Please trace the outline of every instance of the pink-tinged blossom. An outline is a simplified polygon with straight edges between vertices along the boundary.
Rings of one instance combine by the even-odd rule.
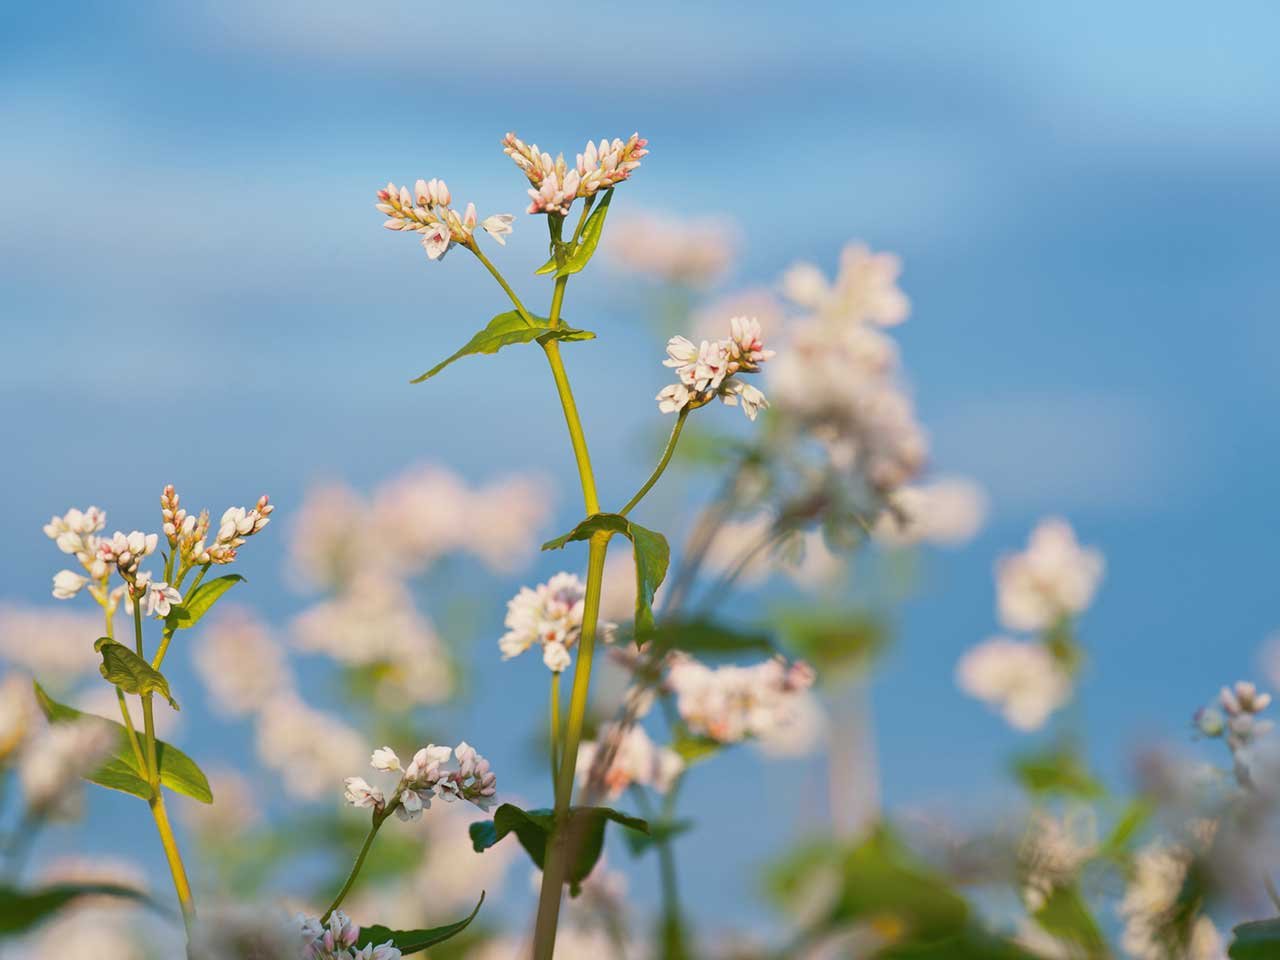
[[[449,802],[459,799],[465,800],[484,810],[491,809],[496,793],[496,777],[488,761],[464,741],[452,748],[430,744],[416,751],[408,765],[401,770],[399,758],[390,747],[382,747],[372,754],[370,766],[380,773],[401,773],[392,790],[383,790],[358,777],[347,778],[345,795],[348,802],[356,806],[373,806],[379,811],[390,807],[401,821],[416,821],[437,797]],[[452,756],[458,762],[453,770],[445,767]]]
[[[674,336],[667,343],[664,365],[675,370],[679,383],[666,386],[656,397],[661,413],[677,412],[690,405],[701,406],[717,396],[728,406],[742,406],[745,416],[753,420],[768,403],[763,393],[736,375],[757,373],[760,365],[774,356],[774,351],[764,348],[759,322],[753,318],[737,316],[730,319],[730,336],[722,339],[703,340],[697,345],[683,336]]]
[[[506,237],[513,232],[514,215],[509,214],[497,214],[485,218],[481,223],[481,227],[488,233],[501,245],[506,245]]]
[[[146,534],[137,530],[127,534],[117,531],[108,539],[101,541],[98,545],[98,558],[110,566],[114,566],[126,580],[132,580],[142,559],[154,552],[158,546],[159,538],[157,534]]]
[[[367,781],[359,777],[348,777],[344,782],[345,789],[344,798],[348,804],[358,808],[365,807],[372,807],[380,810],[385,804],[385,798],[379,789],[370,785]]]
[[[647,141],[635,134],[627,140],[601,140],[599,145],[589,141],[572,168],[567,164],[562,153],[554,159],[535,144],[528,145],[509,132],[503,139],[504,151],[527,177],[531,185],[528,191],[531,201],[527,212],[531,214],[544,213],[566,215],[577,197],[589,197],[629,178],[647,152]]]
[[[903,322],[910,313],[910,302],[896,284],[902,266],[898,257],[889,253],[873,253],[864,244],[850,244],[842,251],[838,273],[834,284],[829,284],[819,269],[811,264],[799,264],[789,269],[784,276],[782,285],[784,294],[795,303],[811,311],[820,319],[838,324],[872,324],[880,326],[892,326]]]
[[[133,588],[140,593],[140,602],[144,615],[151,617],[167,617],[174,606],[182,603],[181,593],[164,581],[152,581],[150,572],[142,572],[137,575]]]
[[[650,787],[660,793],[667,793],[684,768],[684,762],[679,754],[669,748],[654,744],[644,729],[637,725],[632,725],[616,739],[616,747],[611,764],[603,776],[603,784],[610,799],[616,799],[632,785]],[[577,768],[579,776],[585,779],[590,772],[598,748],[596,742],[590,741],[581,744],[578,755]],[[614,742],[617,729],[616,725],[607,725],[600,730],[601,742]]]
[[[775,739],[800,720],[799,701],[814,683],[813,669],[804,662],[788,663],[780,657],[750,666],[733,665],[711,668],[684,653],[670,658],[665,684],[674,693],[681,718],[692,732],[726,743],[735,743],[750,738]]]
[[[383,226],[393,231],[418,233],[429,260],[439,260],[456,244],[471,245],[478,218],[475,205],[469,202],[462,213],[451,207],[452,195],[444,181],[437,179],[427,181],[418,179],[412,192],[406,187],[397,187],[391,183],[377,193],[376,209],[388,217]],[[501,214],[484,220],[485,229],[493,234],[495,230],[510,233],[511,215]]]
[[[509,602],[505,625],[508,631],[498,640],[504,661],[516,657],[535,644],[542,647],[544,662],[552,672],[561,673],[571,662],[569,650],[580,638],[586,587],[580,578],[570,573],[560,573],[534,588],[525,587]],[[608,643],[612,640],[617,625],[603,621],[597,625],[600,636]]]
[[[1104,573],[1105,563],[1100,550],[1080,546],[1070,525],[1063,519],[1051,518],[1041,522],[1032,533],[1025,551],[1000,558],[996,566],[999,617],[1004,626],[1014,630],[1034,631],[1048,629],[1062,618],[1079,614],[1088,608]]]
[[[1042,645],[1016,641],[1003,637],[995,637],[967,651],[956,667],[956,681],[963,691],[999,710],[1009,724],[1020,731],[1033,731],[1042,727],[1050,715],[1068,702],[1072,694],[1072,682],[1070,676],[1049,650]]]
[[[85,585],[89,582],[89,578],[77,574],[71,570],[65,569],[58,572],[53,578],[52,596],[57,599],[70,599],[76,596]]]

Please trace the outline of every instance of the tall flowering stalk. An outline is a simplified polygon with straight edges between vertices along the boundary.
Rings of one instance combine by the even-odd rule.
[[[585,268],[597,249],[615,187],[632,176],[649,150],[640,136],[588,143],[573,164],[507,133],[502,148],[529,181],[529,214],[546,215],[552,256],[535,273],[552,276],[553,284],[546,317],[534,315],[478,244],[476,208],[469,204],[461,215],[451,207],[451,192],[441,180],[418,181],[413,191],[390,184],[378,193],[377,209],[388,216],[388,229],[418,234],[429,259],[439,259],[454,246],[465,247],[489,271],[515,309],[499,315],[452,356],[417,379],[427,380],[453,361],[469,354],[491,353],[507,345],[537,341],[545,354],[561,406],[580,482],[585,518],[571,532],[543,546],[545,550],[584,540],[588,548],[586,582],[566,573],[512,601],[502,648],[508,658],[538,643],[552,672],[550,718],[554,805],[549,817],[504,806],[494,818],[493,833],[498,839],[512,817],[547,833],[533,951],[536,960],[550,960],[553,954],[563,888],[576,882],[572,872],[588,822],[602,829],[605,818],[643,829],[644,824],[605,808],[572,806],[597,640],[612,633],[612,625],[600,622],[601,594],[608,546],[613,536],[625,536],[633,545],[637,578],[636,637],[641,642],[654,625],[652,600],[665,575],[670,551],[663,535],[637,525],[627,517],[659,479],[669,463],[689,413],[717,397],[728,405],[740,405],[751,420],[766,403],[763,394],[744,380],[773,355],[761,343],[759,325],[745,316],[725,321],[727,336],[698,345],[680,336],[669,342],[667,365],[675,369],[679,381],[658,396],[660,410],[679,414],[659,464],[633,497],[616,512],[602,512],[586,437],[560,350],[560,342],[589,339],[594,335],[565,326],[562,311],[569,277]],[[499,214],[480,223],[500,244],[511,230],[512,216]],[[561,717],[560,676],[571,664],[570,645],[577,649],[567,712]],[[565,230],[576,204],[580,207],[572,231]],[[486,841],[472,832],[479,850]]]

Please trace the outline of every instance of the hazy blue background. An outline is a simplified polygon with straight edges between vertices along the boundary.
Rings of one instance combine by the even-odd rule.
[[[440,175],[484,213],[522,210],[523,182],[496,144],[506,130],[571,153],[587,138],[642,131],[654,151],[614,207],[728,214],[744,224],[744,257],[730,285],[769,282],[796,257],[831,265],[851,237],[902,253],[915,314],[899,334],[939,467],[976,476],[993,496],[993,522],[967,550],[937,556],[874,691],[886,797],[892,804],[1003,802],[1002,760],[1017,738],[952,686],[956,656],[995,628],[989,566],[1045,512],[1063,512],[1109,559],[1106,585],[1083,627],[1093,666],[1082,697],[1101,766],[1121,783],[1131,748],[1149,733],[1185,737],[1186,715],[1220,683],[1255,673],[1258,645],[1280,621],[1275,564],[1280,272],[1275,235],[1280,222],[1280,9],[1273,4],[926,4],[651,2],[626,9],[594,4],[378,4],[207,2],[7,4],[0,13],[0,306],[3,598],[44,604],[59,559],[39,530],[50,514],[91,502],[110,508],[113,527],[152,524],[159,486],[172,480],[190,503],[246,502],[266,489],[279,504],[279,526],[245,555],[254,603],[280,620],[302,604],[281,579],[285,525],[308,482],[337,475],[366,488],[412,462],[438,459],[478,479],[518,466],[543,470],[562,484],[558,523],[577,517],[576,483],[546,367],[523,351],[464,366],[427,388],[405,383],[503,305],[473,262],[426,263],[418,246],[382,231],[370,201],[378,185]],[[654,421],[660,350],[638,321],[646,296],[599,273],[573,284],[565,316],[602,334],[598,344],[566,351],[607,495],[626,495],[648,465],[636,432]],[[770,777],[750,750],[695,776],[688,800],[705,822],[681,853],[684,887],[727,917],[759,925],[748,904],[760,805],[779,822],[775,848],[816,802],[805,764]],[[520,763],[521,702],[541,718],[540,668],[501,667],[488,639],[476,646],[477,701],[458,721],[513,788],[537,798],[540,769]],[[182,742],[199,757],[248,757],[247,727],[217,725],[191,696]],[[529,271],[544,252],[541,221],[522,218],[500,262],[538,299]],[[496,637],[515,578],[493,578],[493,611],[476,632]],[[93,824],[119,825],[141,808],[99,793]],[[178,689],[197,688],[181,649],[171,670]],[[92,849],[132,850],[134,840],[96,838]],[[632,884],[648,892],[652,863],[643,864]]]

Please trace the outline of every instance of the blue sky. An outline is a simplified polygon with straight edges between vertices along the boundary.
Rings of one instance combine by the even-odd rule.
[[[766,284],[798,257],[830,266],[851,237],[901,253],[914,312],[899,339],[940,469],[974,475],[992,493],[992,523],[969,548],[928,558],[925,592],[904,611],[901,640],[873,685],[885,794],[893,804],[936,804],[941,793],[978,807],[1006,796],[1000,765],[1017,740],[951,685],[956,656],[995,628],[990,565],[1045,512],[1063,513],[1108,556],[1107,583],[1083,627],[1092,662],[1083,701],[1099,764],[1121,783],[1131,749],[1147,735],[1184,736],[1186,715],[1220,683],[1255,673],[1258,645],[1280,621],[1274,600],[1280,283],[1273,232],[1280,219],[1280,72],[1274,53],[1280,10],[1268,3],[1031,5],[650,3],[602,13],[599,4],[558,3],[554,17],[523,4],[462,5],[208,2],[12,5],[0,14],[0,178],[0,328],[4,599],[44,603],[54,564],[39,524],[71,504],[104,504],[125,527],[149,521],[158,487],[172,480],[192,502],[240,502],[269,489],[284,523],[309,482],[338,475],[363,488],[416,461],[442,461],[477,479],[517,466],[544,471],[560,484],[559,521],[575,518],[574,477],[545,369],[516,352],[458,370],[434,390],[405,384],[501,306],[473,263],[424,264],[420,249],[379,229],[371,192],[386,181],[441,176],[485,213],[521,209],[522,183],[496,144],[505,130],[571,152],[588,136],[645,134],[654,152],[614,205],[731,216],[743,225],[744,254],[728,286]],[[652,423],[658,347],[640,321],[645,294],[602,271],[574,282],[565,316],[602,334],[598,343],[567,352],[607,496],[626,495],[647,465],[634,440]],[[746,753],[690,791],[691,803],[729,807],[688,845],[686,883],[726,916],[739,914],[752,882],[723,867],[762,859],[733,839],[752,822],[764,767]],[[495,704],[542,695],[533,672],[500,674],[484,646],[471,722],[493,741],[512,721]],[[250,560],[258,605],[282,618],[301,602],[281,587],[282,536]],[[523,218],[500,262],[515,277],[540,262],[541,224]],[[190,749],[232,757],[247,747],[242,731],[189,726]],[[764,802],[785,836],[803,811],[773,777]],[[492,583],[494,630],[516,579]],[[137,814],[110,799],[95,818]],[[196,683],[180,658],[175,682]]]

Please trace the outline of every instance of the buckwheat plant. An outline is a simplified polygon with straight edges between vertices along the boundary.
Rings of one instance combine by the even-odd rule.
[[[458,358],[536,341],[546,357],[561,404],[580,481],[585,518],[569,532],[544,546],[547,550],[585,541],[588,549],[586,581],[565,573],[534,589],[526,589],[511,602],[501,649],[506,658],[537,645],[551,673],[550,725],[553,808],[529,813],[508,804],[499,809],[491,825],[490,843],[510,832],[539,834],[543,875],[533,946],[533,957],[548,960],[553,954],[564,885],[576,888],[590,871],[606,819],[640,830],[646,825],[611,809],[572,803],[587,712],[596,642],[611,637],[613,625],[601,622],[600,605],[607,550],[613,537],[622,536],[633,546],[636,590],[634,637],[642,645],[654,629],[653,600],[666,575],[670,551],[665,537],[629,518],[667,469],[689,415],[715,400],[741,408],[751,421],[768,404],[763,393],[749,381],[774,354],[762,342],[759,324],[747,316],[724,317],[718,335],[695,342],[680,335],[670,339],[665,362],[677,379],[656,396],[660,412],[677,415],[668,442],[653,472],[628,501],[613,510],[602,509],[581,420],[561,357],[561,344],[590,340],[595,334],[566,325],[561,314],[570,277],[586,268],[598,248],[616,187],[632,177],[647,154],[647,141],[638,136],[588,143],[572,164],[508,133],[502,148],[529,181],[529,214],[546,216],[551,256],[535,273],[552,281],[546,316],[532,312],[481,247],[479,229],[501,245],[512,228],[513,217],[499,214],[480,221],[472,203],[459,213],[443,180],[418,180],[412,189],[391,184],[379,192],[377,206],[390,230],[418,234],[429,260],[442,259],[454,246],[466,249],[489,272],[512,304],[458,351],[414,381],[429,380]],[[562,717],[560,677],[576,658],[567,714]],[[479,850],[486,838],[474,832]]]

